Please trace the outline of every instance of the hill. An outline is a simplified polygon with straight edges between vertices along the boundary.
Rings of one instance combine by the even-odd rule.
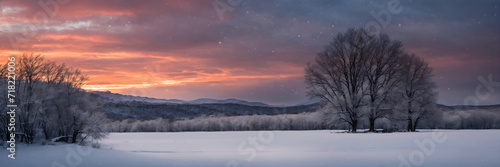
[[[107,92],[92,92],[101,98],[104,103],[103,110],[111,119],[125,119],[129,118],[136,119],[154,119],[158,118],[171,119],[175,119],[194,118],[204,116],[229,116],[252,115],[268,115],[293,114],[316,111],[316,103],[303,105],[279,107],[259,102],[250,102],[242,100],[234,99],[219,100],[215,99],[204,98],[191,101],[185,101],[174,99],[159,99],[119,94]]]

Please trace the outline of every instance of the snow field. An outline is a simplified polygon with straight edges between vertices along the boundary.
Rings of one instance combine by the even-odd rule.
[[[455,167],[482,166],[487,167],[500,166],[500,130],[437,130],[412,133],[360,133],[356,134],[325,131],[261,131],[217,132],[188,132],[166,133],[111,133],[109,138],[102,141],[100,149],[64,144],[41,146],[37,144],[28,146],[18,143],[16,160],[7,159],[7,151],[1,151],[0,164],[8,166],[24,166],[87,167],[104,166],[108,167],[117,166],[197,166],[209,167],[244,166],[345,166],[355,167],[362,166],[446,166]]]

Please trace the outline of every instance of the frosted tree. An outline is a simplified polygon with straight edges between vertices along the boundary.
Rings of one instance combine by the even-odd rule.
[[[31,143],[34,139],[36,132],[36,128],[38,115],[37,108],[34,103],[35,99],[33,98],[35,89],[36,89],[40,86],[40,82],[39,82],[42,77],[41,73],[44,67],[44,57],[40,55],[32,55],[23,54],[23,56],[17,58],[17,63],[16,74],[17,72],[16,84],[18,84],[16,87],[18,94],[19,108],[20,108],[18,116],[19,116],[19,124],[21,132],[23,132],[26,138],[26,142]]]
[[[339,119],[348,123],[351,127],[351,131],[356,132],[359,119],[364,115],[362,109],[366,104],[363,98],[367,95],[366,74],[365,66],[368,60],[371,52],[370,42],[372,42],[373,36],[368,35],[367,31],[363,29],[349,29],[346,33],[338,34],[329,45],[327,45],[323,51],[317,54],[314,64],[310,64],[306,67],[305,74],[305,81],[308,90],[307,93],[311,98],[320,98],[331,105],[339,116]]]
[[[369,107],[367,116],[369,121],[369,130],[373,132],[375,128],[375,121],[386,116],[387,112],[392,109],[393,102],[391,98],[395,93],[395,89],[400,82],[400,78],[398,76],[398,72],[402,69],[401,63],[402,53],[403,55],[402,42],[392,40],[386,35],[379,35],[370,43],[369,56],[365,69],[367,70],[366,75],[366,79],[368,87],[368,99]]]
[[[101,119],[105,118],[104,114],[101,110],[101,104],[96,97],[91,97],[90,93],[86,92],[81,88],[87,80],[87,76],[81,73],[78,69],[68,68],[64,64],[60,65],[44,60],[43,56],[39,55],[30,55],[24,54],[16,59],[17,69],[16,86],[19,121],[18,127],[25,142],[30,143],[34,141],[37,137],[43,137],[47,140],[56,137],[62,137],[65,141],[75,143],[79,139],[85,139],[87,135],[95,139],[99,139],[107,134],[100,125]],[[5,72],[0,71],[3,77],[5,77]]]
[[[401,103],[400,107],[401,113],[405,118],[407,122],[407,131],[415,131],[419,123],[424,119],[431,117],[435,113],[432,113],[436,111],[435,106],[436,98],[437,94],[435,90],[436,84],[431,80],[432,74],[432,70],[424,60],[414,55],[409,55],[405,54],[402,60],[402,66],[405,68],[402,68],[400,78],[401,76],[402,81],[400,85],[400,93]]]

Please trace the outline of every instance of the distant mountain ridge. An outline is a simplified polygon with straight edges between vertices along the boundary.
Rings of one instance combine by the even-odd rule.
[[[251,106],[270,106],[270,105],[260,102],[250,102],[243,100],[236,99],[232,98],[224,100],[220,100],[207,98],[201,98],[191,101],[187,102],[187,104],[239,104]]]
[[[288,106],[273,106],[259,102],[250,102],[233,98],[224,100],[220,100],[207,98],[203,98],[191,101],[186,101],[175,99],[160,99],[127,95],[123,95],[109,92],[90,92],[97,95],[104,102],[103,111],[107,114],[109,118],[116,119],[155,119],[159,118],[170,119],[179,119],[194,118],[204,116],[223,116],[254,115],[268,115],[291,114],[295,114],[307,112],[312,112],[316,111],[316,104]]]
[[[233,98],[222,100],[207,98],[202,98],[190,101],[186,101],[177,99],[163,99],[153,98],[138,96],[126,95],[115,93],[99,91],[93,91],[92,93],[99,95],[108,99],[108,102],[121,102],[134,101],[151,103],[156,104],[160,103],[173,104],[238,104],[250,106],[258,106],[265,107],[263,106],[274,107],[287,107],[285,106],[275,106],[260,102],[250,102]],[[449,105],[437,104],[438,108],[445,110],[462,110],[481,109],[485,109],[500,108],[500,104],[492,105],[480,105],[476,106],[470,105]],[[288,105],[291,106],[314,105],[319,103],[323,100],[317,99],[312,99],[295,105]]]
[[[145,97],[128,95],[124,95],[116,93],[97,91],[93,91],[95,92],[91,92],[105,98],[109,100],[106,102],[123,102],[134,101],[151,103],[156,104],[162,103],[171,104],[238,104],[250,106],[272,106],[265,103],[259,102],[248,102],[248,101],[231,98],[223,100],[214,99],[208,98],[202,98],[190,101],[186,101],[177,99],[161,99]]]

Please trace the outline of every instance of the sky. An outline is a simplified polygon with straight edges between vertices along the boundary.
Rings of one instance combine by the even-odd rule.
[[[25,53],[43,54],[46,59],[69,65],[80,69],[90,77],[84,89],[169,99],[192,100],[205,97],[219,99],[235,98],[250,101],[257,101],[275,105],[292,105],[307,101],[304,79],[304,67],[339,33],[345,32],[349,28],[371,28],[403,42],[405,50],[425,59],[433,69],[434,79],[438,86],[438,103],[449,105],[478,104],[500,104],[500,0],[461,1],[439,0],[385,0],[375,1],[353,0],[313,0],[309,1],[275,0],[182,0],[174,1],[96,0],[0,0],[0,52],[3,57]]]

